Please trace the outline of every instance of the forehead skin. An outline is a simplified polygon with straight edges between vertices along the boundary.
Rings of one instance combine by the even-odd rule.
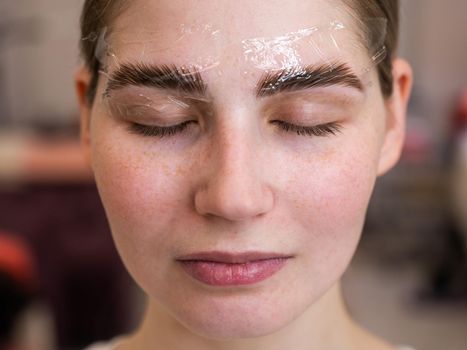
[[[211,23],[217,27],[230,28],[239,34],[243,31],[245,35],[251,34],[251,28],[255,28],[256,34],[260,36],[271,35],[276,35],[294,30],[298,27],[305,27],[313,24],[327,23],[337,18],[342,19],[349,16],[345,6],[340,0],[290,0],[286,2],[282,1],[244,0],[237,1],[223,0],[208,0],[187,2],[183,0],[133,0],[129,3],[125,0],[122,4],[124,10],[121,14],[111,25],[118,29],[127,29],[134,27],[136,23],[141,27],[162,29],[167,30],[173,29],[180,23],[197,23],[202,24]]]
[[[124,9],[110,25],[112,36],[109,41],[113,51],[120,61],[157,55],[158,60],[179,64],[186,64],[198,60],[200,55],[205,59],[217,59],[220,54],[225,62],[243,57],[242,40],[261,37],[276,38],[310,27],[327,27],[336,20],[344,24],[346,39],[338,42],[339,45],[348,45],[349,34],[354,35],[353,46],[357,46],[357,28],[355,19],[349,13],[346,6],[339,0],[305,0],[274,1],[252,0],[248,1],[212,0],[198,1],[166,0],[151,1],[147,0],[135,0],[123,5]],[[331,47],[336,44],[329,40],[323,44]],[[178,53],[177,57],[172,56],[174,51]],[[356,56],[354,51],[349,56]]]

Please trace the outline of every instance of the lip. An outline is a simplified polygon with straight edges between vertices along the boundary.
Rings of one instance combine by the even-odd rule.
[[[202,252],[183,256],[177,259],[185,272],[195,279],[205,284],[213,286],[224,286],[247,285],[257,283],[270,277],[280,270],[292,256],[288,255],[274,253],[254,252],[237,253],[215,252]]]
[[[224,252],[220,251],[210,251],[208,252],[201,252],[184,255],[177,258],[176,260],[183,261],[192,260],[205,261],[234,264],[235,263],[245,263],[255,261],[271,259],[289,258],[293,256],[285,254],[270,252],[263,252],[253,251],[237,253]]]

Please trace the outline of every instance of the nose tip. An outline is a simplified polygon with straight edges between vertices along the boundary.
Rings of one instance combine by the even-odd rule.
[[[244,221],[259,216],[268,212],[271,208],[273,204],[273,198],[272,193],[269,188],[260,183],[253,178],[248,178],[238,175],[224,175],[218,174],[201,190],[196,194],[195,201],[195,205],[198,212],[202,215],[209,215],[223,218],[230,221]]]

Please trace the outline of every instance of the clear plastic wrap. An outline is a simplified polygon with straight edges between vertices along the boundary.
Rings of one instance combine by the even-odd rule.
[[[103,104],[109,113],[124,119],[130,117],[142,124],[157,124],[162,126],[169,121],[180,121],[179,115],[185,114],[192,109],[199,113],[199,105],[203,105],[205,113],[212,113],[212,109],[205,107],[213,103],[207,83],[203,78],[208,71],[213,77],[222,77],[231,66],[243,67],[237,73],[239,79],[253,75],[261,76],[256,85],[256,96],[260,98],[274,95],[278,92],[301,90],[337,85],[352,87],[362,92],[371,84],[370,71],[385,58],[386,52],[384,41],[386,34],[386,20],[381,18],[367,19],[374,22],[372,27],[381,28],[370,38],[356,33],[355,26],[337,20],[273,36],[261,36],[251,37],[235,42],[229,39],[229,33],[224,32],[213,24],[180,24],[177,30],[152,29],[133,31],[127,31],[124,24],[114,28],[106,27],[88,39],[97,41],[95,55],[100,64],[100,74],[104,81],[104,88],[101,96]],[[130,86],[133,92],[130,102],[120,91]],[[201,42],[208,50],[189,50],[190,46]],[[186,57],[170,57],[170,52],[187,52]],[[157,123],[157,115],[165,114],[164,120]],[[350,61],[359,62],[358,66],[348,65]],[[360,56],[358,60],[348,59],[356,55]],[[361,52],[367,52],[363,57]]]

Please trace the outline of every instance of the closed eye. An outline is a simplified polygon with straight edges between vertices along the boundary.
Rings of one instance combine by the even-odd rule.
[[[176,134],[184,132],[187,128],[190,123],[195,121],[190,120],[176,125],[166,127],[145,125],[137,123],[131,123],[129,126],[129,131],[133,133],[149,137],[161,137],[159,138],[165,137],[172,136]]]
[[[273,120],[271,123],[275,124],[282,130],[302,136],[315,136],[320,137],[330,135],[335,135],[341,131],[341,125],[335,122],[311,126],[301,126],[293,124],[280,120]],[[197,121],[190,120],[176,125],[166,127],[145,125],[137,123],[131,123],[129,126],[129,131],[135,134],[150,137],[160,137],[160,138],[173,136],[186,130],[190,123]]]
[[[306,136],[318,136],[318,137],[330,135],[335,135],[341,131],[341,125],[334,122],[312,126],[301,126],[293,124],[280,120],[273,120],[272,123],[276,124],[279,128],[285,131],[290,132],[297,133],[297,135]]]

